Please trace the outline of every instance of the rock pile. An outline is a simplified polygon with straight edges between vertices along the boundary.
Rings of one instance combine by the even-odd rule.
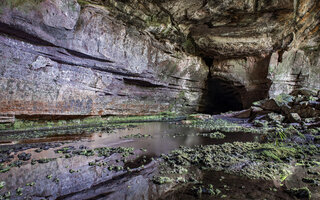
[[[280,123],[286,123],[306,126],[307,127],[320,127],[320,91],[314,91],[307,89],[298,89],[289,94],[281,94],[273,98],[263,100],[256,102],[254,102],[250,109],[235,114],[236,117],[250,117],[251,121],[255,122],[256,125],[260,124],[271,123],[279,124]]]

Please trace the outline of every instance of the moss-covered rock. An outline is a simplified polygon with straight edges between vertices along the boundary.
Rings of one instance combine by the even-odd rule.
[[[168,183],[172,183],[173,181],[174,180],[168,177],[160,176],[154,176],[152,180],[155,184],[159,184],[159,185]]]

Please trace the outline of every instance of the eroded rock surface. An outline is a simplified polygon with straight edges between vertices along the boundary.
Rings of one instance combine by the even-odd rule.
[[[168,110],[175,107],[188,111],[193,111],[197,109],[208,70],[204,63],[200,58],[177,51],[175,55],[165,51],[165,47],[151,36],[131,26],[127,26],[120,21],[111,16],[107,8],[100,6],[88,5],[80,11],[80,5],[75,1],[22,1],[13,6],[9,0],[1,3],[1,70],[1,100],[0,113],[35,115],[96,115],[119,114],[150,114]]]
[[[243,1],[228,0],[224,1],[183,0],[173,1],[156,1],[130,0],[126,1],[98,0],[87,1],[65,0],[5,0],[0,3],[0,113],[19,115],[115,115],[153,114],[163,111],[205,112],[220,106],[219,98],[228,101],[230,105],[238,104],[230,109],[238,110],[248,107],[254,101],[285,92],[289,93],[296,88],[307,87],[314,89],[320,89],[319,65],[319,19],[320,1],[296,1],[292,0],[278,1],[255,0]],[[212,90],[211,80],[222,80],[225,86],[222,91]]]

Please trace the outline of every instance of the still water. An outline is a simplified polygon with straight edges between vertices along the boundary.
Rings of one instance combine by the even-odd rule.
[[[174,192],[168,190],[169,186],[160,186],[153,184],[150,180],[157,169],[159,163],[157,160],[161,154],[166,153],[181,146],[186,146],[218,144],[237,141],[246,142],[259,141],[259,136],[247,133],[223,133],[227,136],[222,139],[212,139],[205,134],[206,130],[185,127],[174,123],[162,122],[156,122],[152,123],[143,123],[136,126],[123,129],[117,129],[110,133],[101,131],[69,136],[54,136],[29,140],[13,141],[15,145],[8,146],[2,145],[0,148],[10,148],[19,145],[29,147],[22,152],[31,153],[31,159],[37,160],[47,158],[56,158],[50,162],[31,164],[31,160],[23,161],[21,167],[12,167],[8,172],[0,173],[0,181],[4,181],[5,185],[0,191],[1,195],[10,192],[10,199],[31,199],[35,200],[46,199],[149,199],[158,199],[166,196],[170,199],[179,199],[179,195]],[[54,151],[64,147],[71,147],[74,149],[91,149],[103,147],[134,147],[134,152],[125,162],[121,160],[121,155],[116,153],[108,157],[75,155],[67,159]],[[42,148],[44,142],[52,144],[58,144],[59,147],[47,148],[40,152],[36,152],[38,143]],[[108,169],[109,166],[123,166],[124,170],[113,171]],[[102,161],[107,165],[99,166],[90,166],[89,163]],[[12,161],[18,160],[17,155],[23,151],[11,152],[14,158]],[[128,167],[132,168],[130,172],[125,169]],[[180,195],[181,199],[187,198]],[[178,188],[173,191],[180,191]],[[228,174],[223,176],[230,177]],[[135,137],[138,135],[142,137]]]

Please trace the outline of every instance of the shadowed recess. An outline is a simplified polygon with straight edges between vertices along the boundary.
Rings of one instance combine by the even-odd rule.
[[[207,94],[205,97],[205,103],[203,112],[209,114],[215,114],[223,112],[232,111],[230,110],[235,111],[242,110],[243,108],[243,104],[241,98],[240,91],[245,88],[243,88],[243,86],[236,87],[229,82],[215,77],[209,77],[207,84]]]

